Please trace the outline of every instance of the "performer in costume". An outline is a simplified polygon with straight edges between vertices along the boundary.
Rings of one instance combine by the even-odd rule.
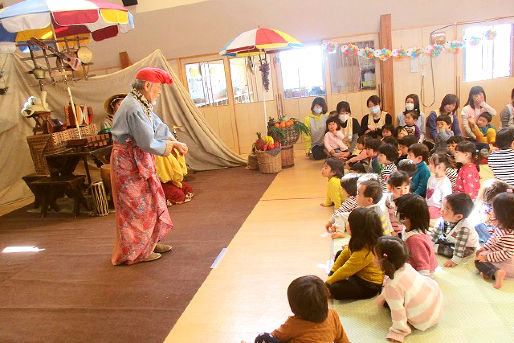
[[[183,156],[188,150],[187,145],[176,140],[167,126],[153,111],[153,104],[160,93],[162,84],[172,84],[172,79],[168,73],[160,69],[147,67],[138,71],[130,93],[125,97],[116,113],[111,131],[113,140],[113,148],[111,156],[111,177],[113,196],[116,213],[116,241],[111,260],[114,265],[152,261],[160,258],[162,253],[172,250],[171,246],[158,243],[173,227],[166,204],[164,193],[155,169],[155,155],[168,156],[174,148]]]
[[[106,118],[101,125],[101,129],[100,133],[109,133],[113,124],[114,115],[118,109],[122,101],[126,96],[128,94],[117,94],[110,97],[106,100],[104,104],[104,108],[107,114]]]

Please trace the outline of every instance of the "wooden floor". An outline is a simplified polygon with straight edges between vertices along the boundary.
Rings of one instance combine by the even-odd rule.
[[[210,274],[170,333],[165,342],[240,342],[242,339],[252,343],[257,333],[272,330],[282,323],[290,313],[286,292],[289,283],[299,276],[311,274],[326,278],[327,266],[331,250],[331,238],[324,234],[324,225],[330,214],[330,209],[320,206],[326,192],[327,180],[321,176],[320,171],[323,162],[306,160],[301,154],[297,154],[295,161],[296,165],[279,173],[243,225],[229,246],[221,262]]]

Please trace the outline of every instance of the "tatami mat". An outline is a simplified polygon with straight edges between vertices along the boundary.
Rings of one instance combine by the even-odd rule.
[[[251,343],[258,333],[275,329],[291,315],[286,293],[289,283],[297,277],[308,274],[318,275],[325,280],[333,242],[324,232],[324,226],[330,215],[330,210],[319,205],[324,200],[327,180],[320,176],[322,161],[306,160],[299,151],[295,156],[295,167],[283,170],[273,181],[228,247],[226,254],[216,268],[209,275],[167,337],[165,342],[239,342],[243,340]],[[510,342],[514,340],[514,281],[508,281],[502,290],[495,290],[491,284],[478,278],[471,261],[450,270],[444,269],[437,270],[436,277],[444,292],[446,306],[442,322],[435,328],[424,333],[415,331],[406,342]],[[346,302],[334,301],[333,306],[337,309],[351,342],[384,342],[390,323],[390,315],[387,309],[377,307],[373,300]]]

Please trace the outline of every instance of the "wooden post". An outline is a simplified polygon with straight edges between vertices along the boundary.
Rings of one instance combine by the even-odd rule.
[[[127,52],[125,51],[119,53],[121,69],[124,69],[133,64],[131,62]]]
[[[394,123],[395,114],[394,107],[394,89],[393,66],[393,59],[391,58],[386,61],[381,61],[380,64],[381,75],[382,103],[384,110],[391,114]],[[380,48],[392,49],[391,14],[380,15],[380,25],[379,40]]]

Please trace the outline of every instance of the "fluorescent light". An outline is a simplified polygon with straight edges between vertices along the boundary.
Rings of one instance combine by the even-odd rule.
[[[7,253],[26,252],[37,252],[45,250],[46,249],[41,249],[37,247],[33,246],[9,246],[11,247],[7,247],[2,250],[2,253]]]

